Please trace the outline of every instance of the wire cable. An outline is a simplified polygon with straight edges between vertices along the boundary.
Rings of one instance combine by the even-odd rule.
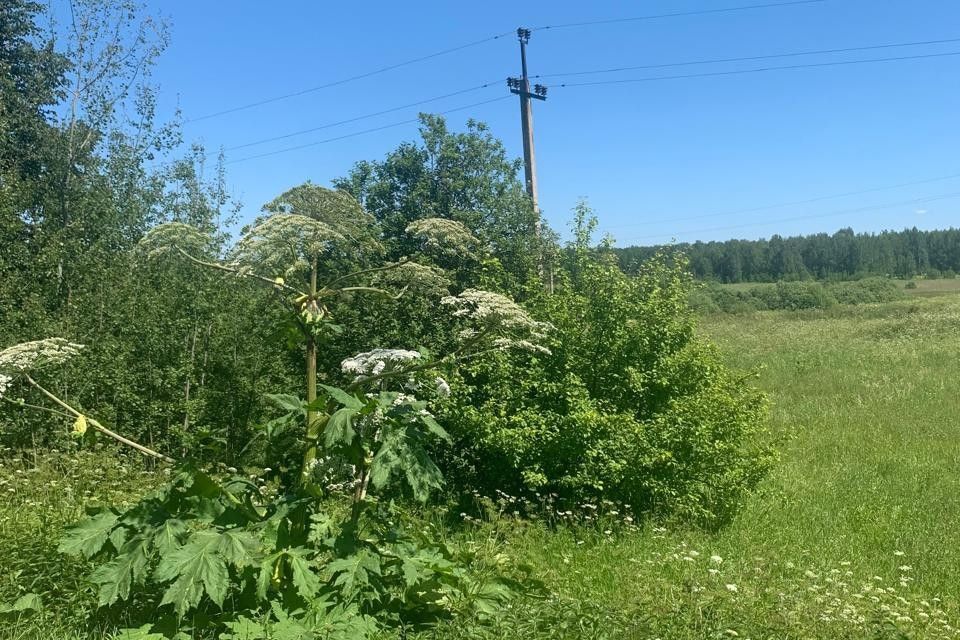
[[[552,88],[559,88],[647,82],[663,80],[684,79],[747,74],[772,71],[849,65],[923,59],[953,56],[960,55],[960,51],[950,52],[870,59],[841,61],[768,67],[754,69],[736,70],[665,76],[597,81],[547,85]]]
[[[844,53],[860,51],[902,47],[936,45],[941,44],[960,42],[960,38],[945,39],[865,46],[783,53],[775,54],[701,60],[680,62],[631,66],[562,73],[539,74],[530,77],[537,78],[562,77],[599,74],[627,71],[676,67],[711,64],[752,61],[770,59],[826,54]]]
[[[792,1],[738,6],[712,9],[665,13],[623,18],[606,19],[587,21],[565,23],[536,27],[530,30],[535,31],[576,27],[601,25],[652,20],[659,19],[734,12],[757,9],[813,4],[821,3],[828,0],[790,0]]]
[[[192,123],[273,103],[295,97],[301,96],[328,88],[345,84],[377,75],[393,70],[470,48],[514,34],[512,30],[425,55],[378,68],[370,71],[289,93],[206,114],[198,117],[185,120],[184,124]]]
[[[230,151],[295,137],[301,135],[386,114],[460,95],[480,90],[502,82],[498,80],[480,85],[452,92],[403,105],[355,117],[288,133],[258,140],[225,148],[224,151]]]
[[[225,164],[232,164],[271,156],[324,144],[382,130],[419,122],[419,117],[363,130],[340,136],[294,146],[241,158],[225,162]],[[440,116],[512,98],[511,94],[492,99],[478,102],[447,110],[439,112]]]
[[[892,203],[840,210],[826,213],[800,216],[718,227],[692,230],[671,234],[658,234],[642,236],[633,236],[627,241],[632,242],[639,240],[655,238],[674,238],[680,235],[688,235],[737,229],[764,225],[831,217],[853,213],[893,208],[908,205],[960,197],[960,191],[934,196],[925,197]]]

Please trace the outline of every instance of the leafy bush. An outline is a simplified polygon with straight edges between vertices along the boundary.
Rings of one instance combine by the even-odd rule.
[[[712,282],[694,290],[689,297],[691,309],[701,314],[718,313],[745,313],[760,310],[789,310],[826,309],[836,304],[863,304],[893,301],[903,297],[902,292],[891,279],[879,277],[871,277],[856,281],[823,283],[808,281],[781,282],[774,284],[761,284],[753,286],[746,290],[735,290]]]
[[[723,365],[714,349],[697,336],[687,302],[692,283],[682,256],[659,255],[645,264],[637,277],[625,276],[603,252],[594,254],[582,242],[568,249],[564,289],[537,302],[537,312],[555,326],[550,354],[497,355],[475,360],[463,370],[463,380],[440,415],[457,444],[458,457],[447,459],[447,467],[463,481],[487,490],[556,492],[570,501],[607,499],[629,504],[636,512],[680,515],[712,527],[727,520],[767,468],[771,453],[755,440],[763,430],[764,398]]]
[[[903,298],[904,294],[894,281],[888,278],[874,277],[852,282],[844,282],[834,283],[828,286],[830,292],[840,304],[863,304],[889,302]]]

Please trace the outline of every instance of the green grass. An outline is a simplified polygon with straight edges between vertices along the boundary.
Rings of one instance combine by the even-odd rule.
[[[512,541],[555,588],[573,598],[607,602],[615,609],[635,611],[640,618],[658,610],[665,618],[644,628],[667,633],[664,637],[697,638],[730,629],[752,637],[842,637],[829,624],[817,631],[817,619],[827,607],[809,587],[831,588],[822,578],[853,573],[844,580],[859,589],[864,581],[891,586],[913,603],[940,597],[955,620],[960,593],[960,399],[960,297],[943,297],[860,307],[839,307],[827,312],[770,312],[711,318],[703,328],[721,347],[733,365],[743,369],[761,368],[758,384],[770,394],[772,428],[790,439],[782,445],[782,461],[731,526],[714,535],[669,528],[658,536],[648,533],[576,546],[571,537],[529,530]],[[801,590],[809,595],[799,620],[779,620],[779,593]],[[663,560],[686,547],[700,552],[694,561]],[[709,575],[708,555],[724,557],[717,576]],[[911,623],[901,624],[910,637],[942,637],[932,631],[911,631]],[[726,584],[737,584],[737,593],[726,592]],[[821,578],[815,581],[804,574],[808,569]],[[911,578],[901,588],[900,576]]]
[[[549,529],[537,523],[495,518],[461,534],[511,564],[528,563],[554,595],[545,600],[521,603],[485,637],[654,638],[692,640],[707,638],[959,638],[954,628],[960,617],[960,330],[960,296],[926,296],[881,305],[839,306],[826,311],[768,312],[707,318],[701,330],[716,342],[734,367],[759,371],[757,384],[770,394],[772,432],[781,439],[781,461],[731,525],[714,534],[669,524],[585,529]],[[81,625],[91,597],[77,594],[80,567],[63,562],[53,551],[61,523],[78,516],[85,501],[118,498],[117,470],[71,478],[70,457],[56,468],[30,474],[27,462],[0,468],[6,494],[0,505],[0,601],[31,588],[44,592],[54,610],[41,625],[25,622],[0,626],[0,638],[96,637],[98,631]],[[435,630],[434,637],[482,637],[478,627],[460,624]],[[51,479],[83,489],[68,492],[47,482]]]
[[[960,278],[955,278],[951,279],[919,279],[913,280],[917,288],[905,289],[908,294],[918,297],[928,297],[956,293],[960,292]],[[907,280],[898,280],[896,281],[901,287],[905,287]]]

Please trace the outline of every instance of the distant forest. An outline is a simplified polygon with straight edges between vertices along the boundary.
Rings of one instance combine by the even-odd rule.
[[[922,275],[928,277],[954,277],[960,270],[960,229],[922,231],[915,228],[876,234],[855,232],[848,227],[831,235],[826,233],[785,238],[775,235],[768,239],[683,243],[669,246],[689,256],[692,270],[699,279],[730,283],[787,281],[809,279],[832,280],[882,276],[908,278]],[[631,247],[615,249],[624,271],[631,272],[642,262],[664,246]]]

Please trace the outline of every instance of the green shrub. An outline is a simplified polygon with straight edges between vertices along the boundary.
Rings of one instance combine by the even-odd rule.
[[[631,505],[635,513],[675,514],[711,527],[726,521],[768,466],[771,452],[754,442],[764,418],[764,398],[723,365],[714,348],[697,337],[687,301],[692,284],[684,260],[660,255],[646,263],[637,277],[624,276],[615,266],[587,258],[576,262],[569,287],[538,302],[540,316],[556,326],[550,354],[492,356],[474,361],[463,373],[464,378],[442,414],[447,428],[456,440],[457,457],[445,460],[452,474],[484,491],[553,492],[570,501],[610,500]]]
[[[904,294],[894,281],[887,278],[875,277],[852,282],[842,282],[834,283],[828,286],[830,292],[840,304],[863,304],[887,302],[903,298]]]
[[[907,289],[917,289],[918,287],[917,283],[915,281],[911,280],[905,284],[904,288]]]

